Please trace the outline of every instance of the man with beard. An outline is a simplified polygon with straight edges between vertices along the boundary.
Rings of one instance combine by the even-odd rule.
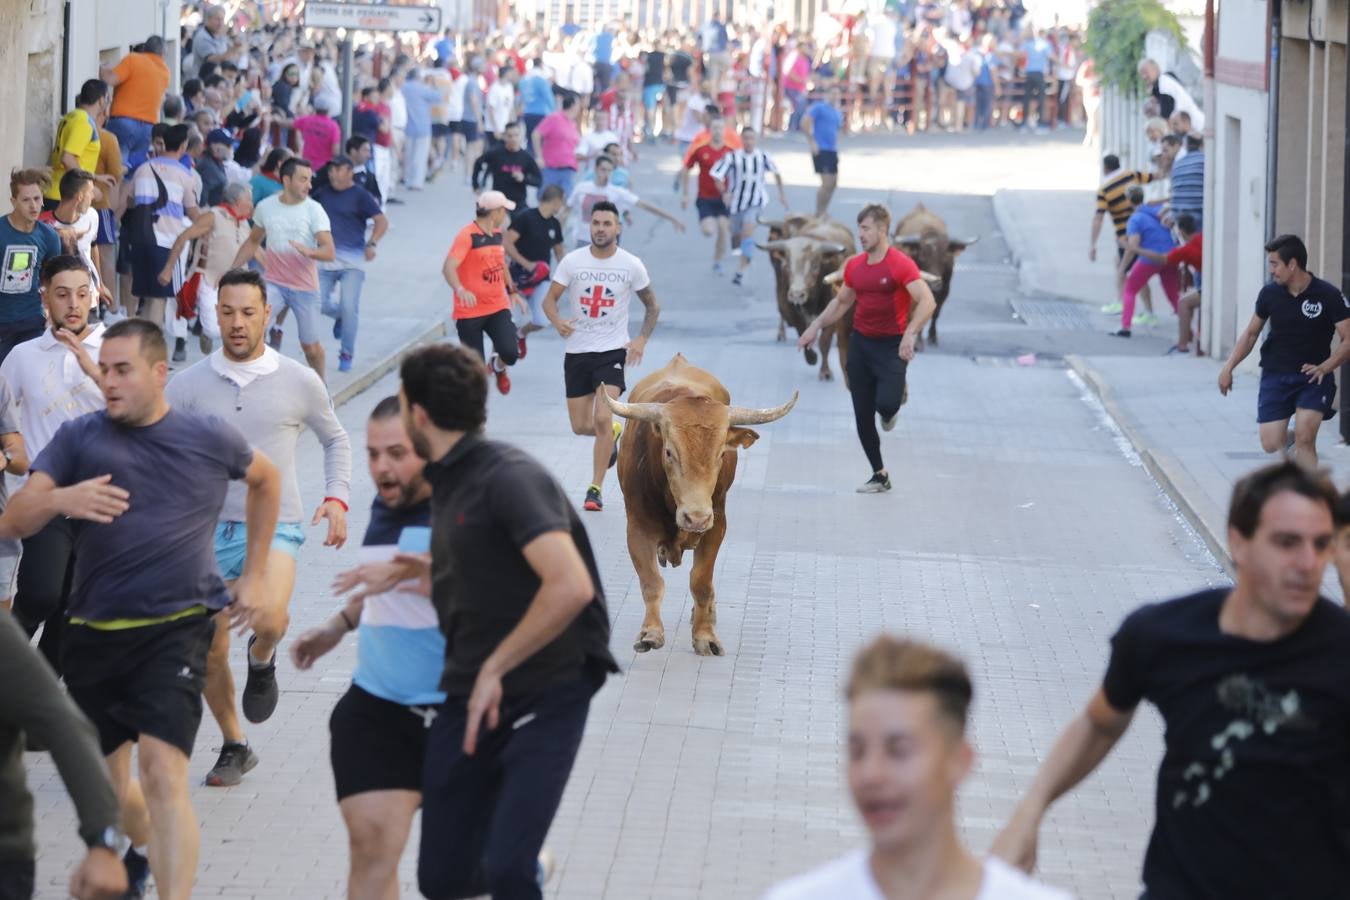
[[[188,765],[202,714],[201,693],[215,613],[229,605],[235,626],[248,626],[264,603],[263,566],[276,520],[280,489],[277,469],[227,422],[170,408],[163,392],[168,376],[168,351],[159,326],[133,318],[106,329],[97,367],[74,336],[63,336],[85,370],[99,373],[107,408],[65,423],[35,460],[29,478],[0,517],[0,538],[28,537],[53,519],[65,517],[72,523],[76,559],[67,626],[62,641],[63,674],[71,696],[95,727],[122,810],[122,821],[134,847],[148,849],[157,895],[165,900],[186,900],[192,893],[201,839],[188,788]],[[222,582],[211,550],[212,532],[231,480],[247,483],[248,529],[252,539],[241,577],[230,591]],[[131,777],[133,743],[139,746],[139,785]]]
[[[91,327],[88,320],[92,296],[89,271],[83,260],[71,254],[50,257],[43,265],[39,280],[50,328],[40,336],[18,345],[0,365],[0,379],[8,386],[18,412],[19,426],[30,460],[37,457],[64,423],[105,407],[95,367],[91,373],[83,368],[74,348],[83,347],[87,354],[98,354],[106,328],[102,323]],[[56,672],[60,673],[60,642],[74,567],[75,524],[64,517],[55,517],[23,541],[23,551],[18,570],[14,614],[30,637],[45,623],[39,647]],[[5,452],[7,465],[12,454]]]
[[[546,316],[566,342],[564,377],[566,402],[573,434],[594,437],[593,480],[586,490],[583,507],[590,512],[603,510],[602,485],[606,470],[616,464],[620,429],[607,405],[596,397],[600,385],[615,400],[626,390],[625,367],[640,365],[647,341],[656,327],[660,311],[645,264],[635,255],[617,246],[621,227],[618,207],[603,199],[589,210],[591,243],[566,255],[554,269],[551,287],[542,304]],[[643,304],[645,312],[639,336],[629,339],[628,316],[634,295]],[[569,298],[572,318],[564,320],[557,305],[565,293]]]
[[[856,490],[860,493],[883,493],[892,488],[881,454],[875,419],[879,413],[883,431],[893,431],[906,396],[905,382],[907,366],[914,357],[918,335],[937,307],[935,299],[913,259],[889,244],[890,215],[886,207],[869,203],[857,215],[860,254],[849,259],[843,270],[843,283],[832,301],[801,335],[798,348],[808,348],[823,328],[832,325],[856,304],[847,365],[848,386],[852,399],[857,433],[874,474]]]
[[[222,348],[175,376],[167,392],[175,408],[220,418],[238,429],[252,446],[267,454],[281,472],[281,512],[262,575],[266,601],[257,611],[248,643],[246,684],[240,701],[245,717],[254,724],[268,720],[277,705],[276,649],[289,623],[288,608],[296,574],[296,557],[305,540],[295,455],[301,429],[308,428],[324,447],[325,496],[308,523],[312,526],[328,519],[325,546],[341,547],[345,540],[351,465],[350,440],[336,417],[324,384],[312,370],[268,347],[262,336],[271,314],[262,277],[256,271],[237,269],[223,274],[218,284],[217,312]],[[257,764],[257,757],[248,745],[236,714],[234,681],[229,666],[229,629],[217,628],[208,660],[205,695],[224,738],[219,760],[205,780],[209,786],[232,786]],[[244,491],[232,488],[225,500],[215,532],[215,552],[221,575],[228,584],[241,577],[250,540]]]
[[[428,730],[445,695],[438,686],[446,645],[427,591],[418,591],[415,584],[400,584],[388,591],[352,599],[320,627],[308,631],[292,642],[291,656],[297,668],[305,670],[337,646],[349,631],[358,631],[357,660],[351,686],[335,706],[330,721],[330,756],[340,808],[348,831],[350,855],[349,894],[354,897],[384,897],[397,895],[397,870],[421,796],[422,771]],[[425,552],[430,549],[431,486],[423,476],[425,461],[415,453],[403,424],[398,396],[389,396],[372,410],[366,430],[369,471],[377,492],[361,548],[359,569],[340,575],[333,586],[341,592],[395,564],[396,554]]]
[[[433,486],[431,556],[400,556],[398,565],[380,574],[353,572],[347,580],[365,596],[387,591],[415,576],[429,591],[440,622],[453,625],[440,686],[447,698],[430,727],[423,777],[419,888],[427,897],[465,897],[489,894],[499,900],[541,897],[539,854],[569,778],[593,696],[616,666],[608,647],[610,625],[595,558],[580,517],[548,470],[521,450],[485,437],[487,373],[479,357],[463,346],[437,344],[413,350],[402,362],[400,397],[405,427],[417,453],[428,461],[426,476]]]

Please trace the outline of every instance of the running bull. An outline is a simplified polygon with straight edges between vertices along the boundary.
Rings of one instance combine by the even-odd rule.
[[[967,239],[951,238],[944,219],[920,203],[896,224],[892,243],[912,258],[924,273],[934,273],[939,283],[930,282],[937,306],[929,325],[928,340],[934,346],[938,345],[937,322],[950,290],[955,260],[965,249],[977,241],[978,237]],[[922,348],[922,335],[917,345]]]
[[[614,414],[629,420],[618,457],[618,478],[625,498],[628,549],[641,585],[646,615],[633,649],[641,653],[664,646],[665,635],[660,613],[665,584],[657,565],[679,567],[686,549],[695,552],[689,587],[693,596],[692,639],[696,655],[724,655],[724,646],[715,631],[716,611],[713,577],[716,558],[726,532],[725,500],[735,476],[739,449],[752,447],[759,434],[744,426],[774,422],[792,410],[798,395],[780,406],[762,409],[731,406],[729,392],[711,373],[694,366],[678,353],[666,366],[642,379],[633,389],[626,403],[600,393]]]
[[[755,245],[769,252],[775,269],[778,307],[783,321],[793,326],[799,335],[830,301],[833,290],[823,281],[823,275],[841,267],[846,259],[857,251],[853,233],[846,225],[826,219],[809,218],[792,214],[785,220],[760,222],[770,227],[770,240]],[[831,380],[833,376],[829,364],[829,350],[834,333],[844,335],[853,326],[850,312],[844,319],[822,334],[820,340],[821,357],[820,380]],[[815,352],[808,347],[805,354],[808,365],[815,365]],[[780,322],[779,339],[783,339],[785,330]]]

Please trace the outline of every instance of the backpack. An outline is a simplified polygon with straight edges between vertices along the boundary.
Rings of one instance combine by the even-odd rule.
[[[158,196],[154,202],[137,204],[128,207],[122,218],[122,230],[131,246],[151,247],[156,245],[156,238],[154,232],[154,225],[158,217],[158,211],[168,204],[168,190],[151,162],[146,162],[158,186]]]

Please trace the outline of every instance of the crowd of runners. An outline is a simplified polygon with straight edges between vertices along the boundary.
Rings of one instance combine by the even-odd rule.
[[[419,809],[418,887],[426,897],[540,898],[554,863],[544,844],[572,770],[593,696],[616,669],[601,570],[580,511],[599,513],[623,432],[603,398],[620,398],[662,317],[651,275],[623,236],[644,213],[684,230],[684,219],[641,197],[630,166],[639,123],[620,95],[548,89],[552,110],[540,111],[527,75],[505,62],[491,88],[461,94],[467,107],[483,103],[485,129],[414,132],[415,104],[439,102],[437,79],[409,64],[401,93],[409,116],[400,141],[343,140],[327,123],[277,119],[306,135],[305,154],[261,153],[265,198],[227,176],[213,202],[198,168],[180,163],[193,133],[179,124],[144,129],[144,160],[112,180],[160,216],[121,218],[153,239],[132,272],[138,317],[99,316],[117,302],[97,258],[38,220],[53,181],[39,170],[16,171],[0,238],[29,252],[0,312],[0,446],[13,487],[0,519],[0,683],[0,899],[32,897],[36,885],[31,802],[23,785],[22,749],[49,751],[75,803],[88,854],[70,878],[73,897],[104,898],[192,896],[202,850],[187,769],[206,707],[223,737],[207,786],[234,787],[262,763],[242,726],[266,724],[285,700],[276,671],[280,651],[304,671],[356,631],[356,670],[330,718],[332,776],[349,840],[349,897],[397,897],[399,865]],[[1060,738],[986,860],[969,853],[956,831],[955,797],[974,757],[967,731],[974,685],[960,660],[924,643],[882,637],[861,651],[848,681],[848,784],[872,844],[771,890],[771,900],[951,897],[972,900],[1047,900],[1065,895],[1028,879],[1046,809],[1102,763],[1144,699],[1157,704],[1167,725],[1154,832],[1143,868],[1148,897],[1338,897],[1350,881],[1350,693],[1335,666],[1350,650],[1350,617],[1317,593],[1334,550],[1350,585],[1350,500],[1294,461],[1263,469],[1236,486],[1229,521],[1237,585],[1139,609],[1115,633],[1102,685]],[[349,368],[361,277],[388,225],[383,205],[459,158],[476,193],[440,267],[458,340],[412,350],[401,360],[399,393],[372,404],[364,434],[374,498],[356,562],[333,582],[338,608],[322,625],[287,639],[298,557],[312,527],[335,552],[347,543],[354,453],[325,385],[317,296],[327,297]],[[890,211],[870,203],[854,219],[860,252],[846,261],[837,295],[801,336],[802,348],[851,311],[850,391],[873,494],[891,490],[877,432],[895,429],[917,340],[936,303],[915,262],[890,243]],[[1267,319],[1276,324],[1262,357],[1277,378],[1261,388],[1273,443],[1293,419],[1304,439],[1328,412],[1332,332],[1345,334],[1345,299],[1306,271],[1306,248],[1288,235],[1268,247],[1275,280],[1219,385],[1224,390]],[[686,105],[692,118],[674,187],[711,244],[714,272],[735,258],[734,286],[752,263],[758,216],[774,201],[788,206],[782,178],[757,129],[728,120],[713,106]],[[560,380],[571,432],[590,439],[591,482],[571,492],[525,452],[484,436],[490,383],[505,396],[532,333],[549,327],[565,340]],[[211,352],[169,376],[175,345],[163,301],[184,302],[176,259],[196,240],[197,320]],[[828,94],[801,115],[820,182],[816,215],[828,215],[839,168],[840,102]],[[58,146],[57,225],[87,212],[100,177]],[[312,438],[323,450],[323,496],[301,497],[297,447]],[[78,101],[92,134],[108,119],[107,88],[83,87]],[[307,365],[277,352],[279,317],[290,309]],[[230,662],[231,634],[247,635],[241,691]],[[327,112],[322,62],[314,64],[312,116]],[[206,49],[221,38],[219,12],[205,11]],[[393,128],[371,94],[375,135]],[[403,164],[378,157],[371,146],[403,150]],[[329,157],[309,152],[310,132],[320,133]],[[115,86],[144,74],[134,65],[112,79]],[[329,202],[309,197],[317,177]]]

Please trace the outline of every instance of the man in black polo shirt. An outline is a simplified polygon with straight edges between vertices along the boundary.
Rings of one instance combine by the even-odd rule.
[[[517,210],[504,234],[503,247],[509,261],[509,269],[518,289],[528,298],[531,319],[518,329],[518,356],[523,359],[526,354],[526,337],[531,333],[547,327],[549,323],[541,304],[548,292],[552,262],[562,259],[566,252],[562,237],[562,225],[557,217],[566,199],[560,185],[550,185],[540,190],[538,207]]]
[[[1345,897],[1350,878],[1350,686],[1344,667],[1350,655],[1350,614],[1318,593],[1332,550],[1335,489],[1327,477],[1288,460],[1254,472],[1236,485],[1228,514],[1228,542],[1237,573],[1234,585],[1142,607],[1127,617],[1112,639],[1110,659],[1101,685],[1082,714],[1063,732],[1009,823],[995,841],[992,852],[1029,870],[1035,862],[1037,831],[1049,805],[1093,772],[1124,734],[1141,700],[1153,702],[1164,720],[1165,755],[1158,771],[1154,828],[1142,869],[1147,898],[1294,898],[1320,900]]]
[[[1218,383],[1221,394],[1226,395],[1232,388],[1234,369],[1251,353],[1268,319],[1271,329],[1261,349],[1261,378],[1258,399],[1259,436],[1263,451],[1271,454],[1287,448],[1289,421],[1294,418],[1293,458],[1311,467],[1317,467],[1316,439],[1321,423],[1335,416],[1336,370],[1350,359],[1350,304],[1337,288],[1307,271],[1307,249],[1299,237],[1281,234],[1265,246],[1272,280],[1259,292],[1254,315],[1221,370]],[[1341,337],[1334,355],[1331,350],[1332,335]]]
[[[428,735],[423,787],[419,888],[433,898],[490,895],[497,900],[540,897],[538,858],[573,765],[592,696],[617,665],[608,649],[610,625],[596,562],[577,512],[544,467],[517,448],[484,438],[487,384],[482,358],[461,346],[440,344],[419,349],[405,358],[401,368],[403,416],[414,450],[429,462],[425,473],[433,486],[430,591],[448,644],[441,686],[448,696]],[[363,593],[387,589],[368,580]],[[388,584],[396,584],[416,572],[400,572]]]

